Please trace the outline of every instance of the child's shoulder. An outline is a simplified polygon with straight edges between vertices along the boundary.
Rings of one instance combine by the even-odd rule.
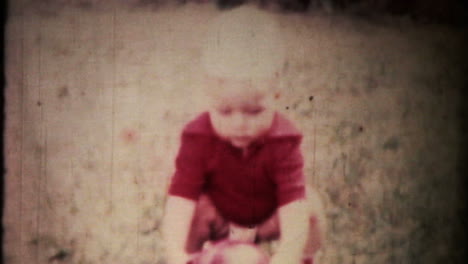
[[[194,135],[213,135],[212,128],[208,112],[203,112],[193,119],[186,124],[183,130],[183,134],[189,135],[193,134]]]
[[[273,121],[270,131],[268,135],[272,138],[284,138],[284,137],[288,138],[292,137],[297,138],[301,138],[302,134],[293,123],[293,122],[288,119],[280,113],[276,112]]]

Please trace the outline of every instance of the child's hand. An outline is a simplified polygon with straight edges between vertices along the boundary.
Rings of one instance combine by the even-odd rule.
[[[307,239],[308,227],[308,209],[304,200],[298,200],[279,208],[279,217],[281,234],[280,243],[270,263],[273,264],[300,264],[302,259]]]
[[[171,264],[186,264],[192,259],[191,256],[183,252],[179,252],[181,253],[173,254],[169,258],[168,263]]]
[[[269,264],[301,264],[302,256],[302,254],[298,254],[285,252],[283,253],[278,253],[273,255]]]
[[[257,228],[248,228],[236,225],[236,224],[231,223],[229,226],[230,231],[229,232],[229,240],[234,241],[240,241],[253,243],[257,232]]]

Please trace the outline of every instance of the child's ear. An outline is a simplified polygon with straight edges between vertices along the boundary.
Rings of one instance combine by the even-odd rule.
[[[278,89],[274,89],[273,92],[274,100],[277,101],[281,98],[281,93]]]
[[[269,108],[276,111],[280,110],[280,105],[282,105],[282,95],[281,91],[277,88],[275,87],[271,87],[271,88],[267,90],[266,97],[266,101],[264,102],[268,105],[268,109]]]
[[[270,77],[268,81],[269,93],[271,96],[271,100],[273,107],[276,111],[280,111],[283,109],[282,106],[284,103],[285,95],[283,89],[281,89],[281,83],[280,85],[281,80],[279,72],[275,72],[274,76]]]
[[[280,88],[279,90],[280,84],[280,80],[279,73],[277,72],[275,72],[274,76],[270,78],[269,79],[267,85],[269,88],[270,92],[274,95],[274,99],[278,99],[281,97]]]
[[[275,71],[273,75],[269,80],[269,85],[274,89],[278,89],[279,84],[281,80],[279,71]]]

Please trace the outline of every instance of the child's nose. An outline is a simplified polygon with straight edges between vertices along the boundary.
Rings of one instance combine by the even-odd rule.
[[[246,120],[245,116],[241,113],[235,113],[237,114],[233,115],[232,123],[237,130],[245,129],[246,125]]]

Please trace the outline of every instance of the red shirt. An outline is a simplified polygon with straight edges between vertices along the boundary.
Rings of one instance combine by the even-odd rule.
[[[278,207],[305,196],[305,184],[303,172],[303,159],[300,149],[302,135],[290,122],[279,114],[275,114],[272,126],[266,136],[250,145],[246,156],[242,155],[242,150],[217,137],[211,125],[209,114],[203,113],[195,119],[187,124],[182,133],[181,144],[176,161],[176,171],[172,179],[168,194],[187,198],[196,201],[201,193],[206,193],[212,199],[213,203],[223,217],[228,220],[243,226],[257,225],[270,217]]]

